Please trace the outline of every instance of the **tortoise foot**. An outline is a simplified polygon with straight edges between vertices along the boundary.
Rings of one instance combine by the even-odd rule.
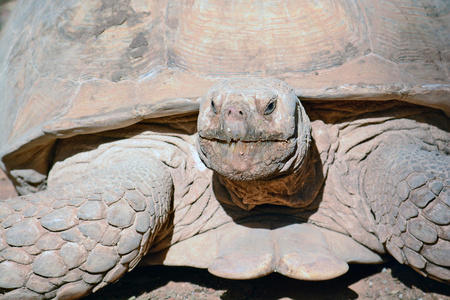
[[[444,282],[450,283],[450,185],[450,157],[438,151],[428,151],[416,145],[397,149],[379,149],[377,159],[372,162],[373,166],[385,166],[385,168],[374,181],[369,182],[372,189],[367,188],[368,195],[372,200],[371,204],[378,226],[379,239],[385,244],[387,250],[401,263],[409,265],[422,274]]]
[[[76,299],[117,280],[127,271],[133,268],[147,251],[155,235],[167,217],[171,194],[171,177],[160,163],[133,160],[116,163],[113,168],[93,171],[67,185],[56,187],[50,190],[7,200],[0,204],[0,290],[2,299]]]

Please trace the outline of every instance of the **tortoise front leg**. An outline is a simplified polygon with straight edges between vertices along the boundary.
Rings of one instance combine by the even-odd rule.
[[[438,151],[430,151],[417,144],[406,144],[400,139],[390,139],[386,146],[381,146],[371,156],[368,162],[363,179],[364,190],[369,201],[378,226],[378,236],[388,251],[401,263],[408,264],[420,273],[440,281],[450,283],[450,164],[450,156]]]
[[[105,169],[96,169],[68,184],[34,194],[10,199],[0,203],[0,293],[0,299],[76,299],[119,279],[125,272],[134,267],[146,253],[159,230],[166,220],[169,213],[173,186],[169,172],[162,163],[145,156],[124,151],[117,157],[106,158],[119,162]]]

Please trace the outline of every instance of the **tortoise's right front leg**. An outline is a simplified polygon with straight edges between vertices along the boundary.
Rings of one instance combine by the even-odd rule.
[[[169,213],[173,186],[169,172],[162,163],[132,151],[129,154],[122,152],[120,157],[111,157],[118,162],[104,169],[94,170],[68,184],[35,194],[10,199],[0,203],[0,299],[76,299],[117,280],[129,269],[134,267],[146,253],[158,231],[167,219]]]

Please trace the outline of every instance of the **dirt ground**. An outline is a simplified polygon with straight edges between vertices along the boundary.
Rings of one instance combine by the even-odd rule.
[[[278,274],[274,274],[258,279],[242,281],[228,280],[216,277],[203,270],[191,268],[169,267],[158,266],[138,268],[127,274],[115,284],[109,286],[86,298],[86,300],[115,299],[119,300],[148,299],[216,299],[230,300],[277,299],[315,299],[319,300],[334,299],[418,299],[426,300],[450,299],[450,287],[446,285],[423,277],[407,267],[392,261],[382,265],[353,265],[348,273],[337,279],[321,282],[312,282],[300,281],[284,277]]]
[[[273,274],[259,279],[241,281],[229,280],[216,277],[204,270],[185,267],[174,267],[158,266],[137,268],[123,277],[117,282],[85,298],[87,300],[102,300],[106,299],[119,300],[174,299],[221,299],[225,300],[282,299],[316,299],[321,300],[330,299],[383,299],[450,300],[450,286],[425,278],[408,267],[398,264],[394,260],[381,265],[352,265],[348,273],[336,279],[322,282],[310,282],[294,280],[277,274]],[[5,199],[14,195],[14,190],[4,174],[0,172],[0,199]]]

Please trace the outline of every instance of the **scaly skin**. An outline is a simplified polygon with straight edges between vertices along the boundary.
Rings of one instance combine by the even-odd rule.
[[[288,162],[282,164],[270,151],[260,154],[261,142],[283,142],[281,134],[274,140],[264,136],[267,130],[256,131],[254,127],[268,119],[266,127],[282,131],[286,118],[275,109],[265,112],[274,96],[269,93],[259,93],[258,81],[244,81],[246,87],[230,97],[221,115],[215,113],[211,102],[205,104],[216,119],[229,118],[222,125],[234,135],[222,137],[219,143],[231,141],[226,150],[253,163],[263,158],[270,168],[258,167],[260,185],[255,184],[254,174],[247,174],[249,179],[245,184],[223,184],[201,163],[194,150],[194,131],[185,136],[185,123],[172,128],[167,124],[141,124],[119,130],[60,141],[55,152],[54,164],[49,175],[49,190],[8,200],[0,205],[0,288],[4,299],[75,299],[120,278],[126,271],[134,267],[152,246],[153,262],[204,267],[217,275],[232,278],[254,278],[275,271],[296,278],[310,280],[329,279],[347,272],[347,262],[377,263],[386,249],[401,262],[406,262],[419,271],[439,280],[448,281],[449,171],[448,130],[437,125],[420,125],[413,112],[403,112],[409,108],[390,103],[384,108],[378,103],[367,105],[367,115],[356,108],[341,116],[338,107],[324,110],[329,119],[322,118],[317,109],[309,108],[313,121],[313,140],[309,139],[310,123],[295,95],[287,99],[286,92],[279,91],[277,107],[298,120],[297,129],[286,137],[296,141],[296,153],[287,153]],[[234,187],[236,194],[249,194],[248,186],[266,195],[275,192],[288,200],[297,201],[299,197],[308,196],[304,206],[259,206],[260,202],[246,203],[257,207],[242,207],[229,195]],[[238,99],[249,101],[256,99],[254,107],[263,115],[241,118],[239,112],[253,113],[252,106],[240,106]],[[224,155],[210,156],[206,147],[203,158],[209,164],[207,156],[220,159],[212,164],[219,166]],[[246,134],[238,130],[242,124],[249,126]],[[254,140],[245,137],[248,132],[258,135]],[[274,204],[273,197],[265,197],[266,204]],[[212,136],[205,135],[212,145],[217,142]],[[424,110],[417,108],[415,113],[423,116]],[[275,168],[269,164],[274,160],[280,164]],[[435,118],[439,114],[430,111],[429,117]],[[220,109],[219,98],[212,98]],[[234,174],[226,179],[237,181]],[[283,85],[279,80],[272,83]]]
[[[450,156],[438,151],[429,150],[418,142],[405,141],[404,137],[392,134],[390,140],[375,151],[370,157],[365,169],[363,182],[366,194],[378,225],[378,236],[389,252],[401,263],[409,265],[419,272],[440,281],[450,283],[450,232],[449,228],[450,220]]]
[[[419,113],[414,116],[414,109],[408,107],[392,109],[391,113],[383,116],[383,105],[379,105],[381,116],[373,105],[373,113],[361,114],[357,121],[352,115],[340,125],[334,124],[334,129],[340,126],[339,139],[341,153],[332,164],[337,164],[326,180],[323,198],[318,210],[320,216],[323,206],[329,205],[331,211],[321,224],[325,229],[338,214],[333,213],[340,210],[339,203],[353,216],[344,216],[343,221],[336,221],[342,225],[343,233],[349,234],[359,242],[380,253],[384,252],[383,245],[400,263],[407,263],[420,272],[442,281],[450,281],[450,247],[448,227],[450,223],[449,193],[450,161],[447,146],[440,147],[431,135],[438,134],[444,143],[449,141],[445,123],[439,124],[439,120],[429,119],[423,124],[419,112],[427,114],[426,109],[417,109]],[[205,164],[227,179],[221,181],[230,193],[241,194],[232,202],[245,209],[251,209],[263,199],[270,204],[281,204],[273,201],[276,193],[284,194],[280,187],[285,174],[272,167],[256,169],[256,174],[248,174],[248,184],[233,173],[241,166],[234,161],[251,161],[251,166],[264,164],[278,149],[270,150],[264,143],[270,140],[269,136],[290,122],[293,111],[293,100],[301,107],[301,102],[288,95],[292,89],[281,81],[264,79],[226,80],[215,85],[202,102],[199,120],[199,151]],[[296,208],[298,199],[305,196],[305,189],[293,197],[287,196],[284,205]],[[297,130],[310,126],[308,118],[301,118],[300,109],[298,115]],[[352,217],[365,215],[371,219],[369,205],[376,220],[363,219],[363,227]],[[272,103],[273,99],[278,99],[277,108],[268,112],[262,109]],[[297,135],[298,148],[308,145],[309,137],[304,139]],[[278,136],[276,140],[286,142],[293,138],[288,134]],[[259,193],[255,200],[246,198],[254,190]],[[357,201],[354,206],[346,205],[347,197]],[[252,180],[263,180],[263,187],[257,187]],[[368,232],[375,232],[374,239],[368,242]],[[337,184],[339,177],[347,177],[343,185]],[[302,203],[304,209],[311,209],[309,201]],[[292,174],[303,177],[299,170],[291,170]],[[355,232],[355,227],[362,229],[362,235]],[[317,172],[303,176],[311,179]],[[298,159],[303,161],[307,154],[301,154]],[[267,191],[272,197],[262,198]],[[361,186],[350,186],[357,183],[361,180]],[[310,219],[314,223],[316,218],[313,214]],[[311,200],[316,199],[316,194],[312,194]],[[274,96],[265,91],[269,88]],[[273,164],[282,164],[274,159]],[[319,188],[322,181],[317,180]],[[329,197],[330,186],[333,191]],[[413,119],[409,120],[408,112]],[[361,170],[365,172],[363,178]]]
[[[171,177],[163,164],[132,149],[119,153],[121,155],[105,153],[104,159],[116,162],[103,169],[95,169],[67,184],[34,194],[6,200],[0,204],[0,288],[5,293],[1,299],[72,299],[82,297],[90,292],[118,279],[126,272],[135,266],[146,253],[160,226],[166,221],[170,207],[172,190]]]

